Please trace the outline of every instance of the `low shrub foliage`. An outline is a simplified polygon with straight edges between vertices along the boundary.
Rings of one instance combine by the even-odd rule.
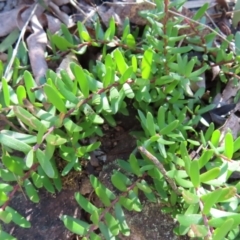
[[[65,215],[60,218],[67,229],[87,239],[116,239],[119,233],[129,237],[130,230],[124,216],[124,210],[141,212],[143,206],[139,198],[139,192],[143,192],[149,202],[161,201],[166,207],[158,210],[171,214],[180,224],[173,231],[178,235],[187,235],[204,239],[236,239],[239,233],[240,216],[239,211],[239,198],[240,184],[236,181],[228,181],[233,172],[239,171],[239,160],[240,138],[234,139],[230,131],[223,138],[220,131],[212,123],[203,131],[199,126],[199,122],[204,120],[202,115],[215,107],[211,104],[204,105],[201,99],[205,92],[204,88],[199,88],[195,91],[191,91],[191,84],[202,80],[205,72],[211,68],[209,62],[217,63],[232,60],[238,62],[238,58],[224,50],[232,37],[223,40],[219,49],[212,44],[217,33],[212,32],[202,37],[203,27],[199,24],[195,29],[195,35],[189,36],[178,33],[182,28],[188,26],[182,23],[183,17],[177,16],[166,22],[164,8],[159,6],[153,11],[143,13],[149,23],[143,30],[139,29],[133,31],[127,19],[120,37],[115,33],[117,28],[113,18],[105,31],[98,20],[94,26],[94,31],[90,32],[82,23],[78,22],[76,34],[71,34],[64,24],[61,31],[54,35],[48,33],[48,38],[51,44],[52,54],[48,57],[52,60],[71,53],[81,56],[90,48],[98,49],[102,58],[90,62],[88,68],[83,68],[79,63],[71,61],[70,70],[62,69],[58,71],[48,70],[43,86],[37,86],[31,73],[19,66],[25,63],[27,50],[22,42],[13,70],[11,81],[3,78],[0,97],[2,119],[9,124],[0,133],[0,140],[2,153],[0,171],[0,202],[1,206],[0,219],[6,224],[12,222],[24,228],[30,228],[32,224],[10,206],[10,200],[14,197],[14,193],[21,187],[30,200],[36,203],[40,201],[37,189],[44,188],[51,193],[62,190],[62,177],[73,171],[81,171],[81,158],[89,159],[91,153],[100,147],[101,143],[97,141],[86,145],[81,144],[82,140],[103,135],[102,124],[106,123],[113,127],[117,125],[114,115],[118,113],[129,115],[127,104],[130,99],[132,106],[138,111],[136,116],[142,129],[133,133],[136,139],[137,150],[131,154],[128,161],[118,160],[119,166],[134,177],[130,178],[127,174],[115,170],[111,176],[111,182],[118,191],[114,192],[102,184],[96,176],[90,176],[90,182],[103,205],[100,209],[79,193],[75,193],[75,198],[80,207],[90,214],[90,223]],[[226,79],[225,72],[233,71],[237,74],[238,68],[231,69],[226,65],[221,65],[221,79],[223,83]],[[57,167],[58,157],[67,162],[65,167],[60,173]],[[9,234],[0,230],[0,239],[15,239]],[[203,59],[188,56],[191,51],[203,55]],[[195,20],[203,16],[205,6],[196,13]],[[4,68],[1,62],[1,77]],[[100,230],[101,234],[96,234],[96,229]],[[175,2],[175,8],[180,8]]]

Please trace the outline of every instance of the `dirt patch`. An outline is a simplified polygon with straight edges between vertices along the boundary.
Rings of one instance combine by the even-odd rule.
[[[4,228],[5,231],[11,234],[19,240],[45,240],[49,239],[54,240],[60,240],[73,239],[74,235],[68,231],[65,227],[63,223],[59,218],[59,216],[64,215],[76,216],[77,218],[81,218],[80,208],[74,198],[74,193],[77,191],[71,190],[62,190],[60,193],[54,194],[47,193],[45,190],[40,190],[39,193],[40,198],[40,202],[36,204],[25,198],[22,193],[18,193],[11,202],[10,206],[18,211],[22,215],[28,219],[31,223],[31,228],[27,229],[19,227],[14,224],[5,225]]]

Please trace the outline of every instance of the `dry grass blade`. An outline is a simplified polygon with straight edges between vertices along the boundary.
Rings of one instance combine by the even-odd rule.
[[[35,5],[32,10],[30,15],[21,31],[17,42],[12,54],[12,56],[7,66],[3,77],[7,79],[7,80],[11,80],[9,79],[10,75],[9,74],[13,64],[15,58],[17,54],[18,49],[20,42],[24,35],[27,27],[30,21],[35,13],[36,10],[38,6],[38,4],[35,4]]]

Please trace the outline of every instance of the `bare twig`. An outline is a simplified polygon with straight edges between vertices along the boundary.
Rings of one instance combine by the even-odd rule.
[[[167,175],[166,171],[164,167],[159,160],[143,147],[142,146],[138,147],[138,148],[142,154],[143,153],[150,161],[152,161],[154,164],[159,170],[163,175],[165,179],[169,184],[175,192],[177,195],[181,195],[181,193],[178,189],[174,181],[174,180],[167,176]]]

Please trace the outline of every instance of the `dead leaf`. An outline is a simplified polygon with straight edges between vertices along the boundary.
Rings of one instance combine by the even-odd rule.
[[[232,102],[232,98],[236,96],[237,92],[240,90],[240,86],[238,87],[234,85],[233,80],[230,80],[227,84],[225,88],[222,93],[222,98],[225,103],[230,103]]]
[[[0,60],[3,62],[7,62],[8,56],[6,53],[0,53]]]
[[[204,0],[195,0],[191,1],[186,1],[183,6],[186,8],[191,9],[195,8],[199,8],[203,6],[206,3],[208,3],[210,7],[216,5],[216,1],[212,0],[214,1]]]
[[[48,68],[45,58],[45,51],[47,43],[47,37],[45,32],[36,15],[34,15],[31,21],[32,28],[33,30],[33,34],[32,34],[27,38],[27,42],[29,53],[30,62],[33,73],[34,76],[37,84],[40,85],[40,79],[45,75],[46,71]]]
[[[220,128],[221,134],[221,139],[225,139],[224,138],[226,134],[229,130],[230,129],[232,133],[234,139],[236,139],[238,136],[239,131],[240,133],[240,128],[239,119],[233,112],[229,117],[226,122],[222,128]]]
[[[54,13],[53,14],[57,16],[65,25],[69,27],[73,25],[74,25],[72,18],[71,18],[66,14],[59,9],[59,8],[55,3],[51,2],[50,1],[49,6],[50,10]]]
[[[67,54],[62,61],[56,71],[57,74],[60,75],[60,71],[63,70],[64,70],[68,73],[69,77],[73,80],[75,78],[70,68],[70,64],[73,62],[77,63],[79,64],[75,54],[74,54],[71,52]]]
[[[86,177],[82,179],[80,186],[79,192],[84,196],[87,194],[91,193],[93,190],[93,188],[89,179],[89,178]]]
[[[18,24],[17,23],[18,21],[17,16],[18,18],[18,14],[22,9],[26,10],[25,9],[29,7],[30,6],[24,5],[20,7],[10,11],[1,13],[0,16],[0,37],[6,36],[7,35],[13,31],[14,29],[18,28]]]
[[[212,72],[212,77],[211,81],[213,81],[219,74],[221,70],[219,66],[220,65],[215,65],[217,66],[214,66],[211,68]]]
[[[156,8],[156,4],[146,1],[144,2],[137,2],[130,3],[132,2],[122,3],[107,3],[98,7],[97,11],[104,24],[107,26],[111,17],[114,17],[116,22],[118,25],[118,27],[123,25],[125,18],[129,18],[130,21],[135,24],[140,25],[145,25],[149,22],[148,21],[140,16],[139,17],[139,12],[145,10],[151,10]],[[106,9],[108,8],[104,5],[110,5],[110,8]]]
[[[51,33],[55,33],[60,30],[61,26],[61,24],[60,20],[48,14],[45,14],[45,15],[47,19],[47,23],[48,29]]]
[[[68,0],[52,0],[52,2],[53,2],[58,6],[60,6],[68,4],[70,1]]]

